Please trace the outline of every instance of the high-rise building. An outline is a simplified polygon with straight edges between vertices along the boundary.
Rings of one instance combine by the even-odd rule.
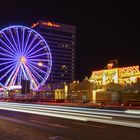
[[[48,44],[50,48],[52,56],[52,69],[48,82],[70,82],[74,80],[75,74],[75,39],[76,27],[71,25],[61,24],[53,22],[47,21],[38,21],[37,23],[33,23],[32,28],[41,34],[44,38]]]

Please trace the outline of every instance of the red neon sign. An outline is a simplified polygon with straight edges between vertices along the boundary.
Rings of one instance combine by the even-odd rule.
[[[39,22],[35,23],[33,23],[31,27],[33,28],[37,26],[38,24],[39,26]]]

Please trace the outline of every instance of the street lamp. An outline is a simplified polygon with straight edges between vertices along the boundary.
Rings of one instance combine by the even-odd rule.
[[[38,66],[43,66],[43,63],[42,62],[38,62]]]

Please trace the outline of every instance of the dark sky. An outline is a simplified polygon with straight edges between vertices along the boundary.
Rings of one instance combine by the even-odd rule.
[[[122,66],[134,65],[136,64],[140,65],[140,32],[139,28],[140,24],[140,11],[139,4],[134,1],[125,1],[115,2],[103,0],[104,1],[94,0],[92,4],[90,1],[86,0],[85,2],[81,1],[65,0],[66,1],[60,0],[27,0],[12,0],[12,2],[9,0],[0,0],[0,29],[10,25],[19,24],[29,26],[34,22],[41,19],[46,20],[63,23],[76,25],[77,29],[77,37],[76,60],[76,78],[81,80],[86,76],[90,77],[92,70],[102,69],[110,59],[118,59],[119,65]]]

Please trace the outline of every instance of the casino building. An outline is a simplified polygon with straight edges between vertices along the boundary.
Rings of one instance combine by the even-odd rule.
[[[129,84],[137,82],[138,79],[140,79],[140,73],[139,66],[135,66],[121,67],[114,67],[114,63],[108,63],[107,68],[102,70],[97,71],[93,71],[91,77],[89,79],[90,82],[93,82],[100,85],[106,85],[112,82],[120,84]]]
[[[68,83],[74,80],[75,74],[75,41],[76,27],[71,25],[62,24],[48,21],[43,21],[41,20],[37,22],[32,24],[32,28],[34,29],[42,35],[48,44],[51,51],[52,57],[52,69],[48,82],[54,82],[52,83],[63,82],[68,82]]]

